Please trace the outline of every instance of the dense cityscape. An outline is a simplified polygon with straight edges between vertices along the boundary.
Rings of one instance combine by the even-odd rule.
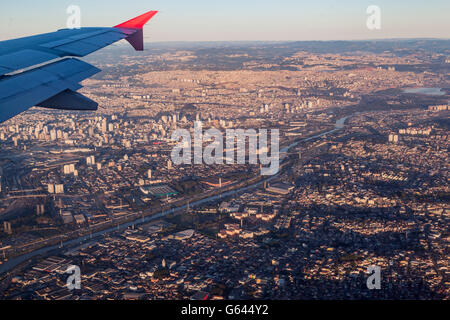
[[[448,299],[450,294],[448,249],[449,195],[449,104],[450,44],[449,40],[255,43],[205,43],[155,44],[143,53],[131,53],[118,44],[86,59],[104,71],[83,83],[82,93],[100,104],[98,112],[59,111],[34,108],[0,125],[0,299],[73,300],[110,299],[140,300],[207,299]],[[170,154],[176,144],[171,135],[177,128],[193,131],[195,122],[201,122],[204,130],[215,128],[225,134],[227,129],[280,130],[280,171],[274,176],[261,176],[261,164],[175,164]],[[74,265],[81,267],[81,289],[70,290],[66,287],[67,267]],[[381,267],[381,290],[367,290],[368,267]]]

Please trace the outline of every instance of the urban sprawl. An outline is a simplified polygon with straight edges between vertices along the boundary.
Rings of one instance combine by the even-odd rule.
[[[412,299],[449,299],[448,223],[449,219],[449,59],[443,54],[416,49],[328,53],[293,45],[236,44],[221,48],[209,47],[193,49],[186,44],[186,48],[157,47],[141,56],[119,46],[91,59],[104,72],[84,82],[83,94],[100,103],[98,112],[69,112],[34,108],[0,125],[0,299]],[[202,121],[203,131],[214,127],[225,134],[226,129],[280,130],[280,171],[274,176],[261,176],[261,164],[227,164],[224,148],[224,164],[174,164],[170,154],[177,142],[170,139],[175,129],[194,131],[194,121]],[[81,289],[69,290],[66,284],[68,267],[74,265],[81,269]],[[369,290],[366,283],[370,265],[381,268],[381,290]]]

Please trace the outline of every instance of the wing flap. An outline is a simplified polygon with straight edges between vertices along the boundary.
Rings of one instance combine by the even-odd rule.
[[[94,101],[74,91],[70,90],[65,90],[54,96],[44,101],[37,106],[41,107],[54,109],[67,110],[97,110],[98,104]]]
[[[66,80],[70,78],[86,72],[91,76],[101,71],[97,68],[87,63],[77,59],[69,58],[70,59],[65,59],[60,62],[55,63],[39,68],[42,70],[58,77]]]
[[[48,53],[35,50],[26,49],[6,55],[0,56],[0,75],[2,75],[18,70],[39,64],[44,62],[53,60],[59,58],[59,56]]]
[[[2,101],[0,101],[0,122],[5,121],[25,111],[31,107],[35,105],[36,101],[42,101],[43,97],[52,96],[58,93],[56,89],[51,88],[45,85],[42,85],[26,91],[19,95],[16,95]]]
[[[80,60],[69,58],[12,76],[7,76],[0,80],[0,122],[5,121],[14,116],[28,109],[45,101],[49,103],[50,107],[60,106],[64,106],[64,98],[68,99],[68,104],[74,110],[74,106],[78,106],[77,110],[83,108],[83,103],[86,104],[85,108],[93,108],[92,101],[86,98],[82,98],[78,95],[68,94],[59,96],[56,100],[48,100],[66,90],[75,91],[82,87],[78,82],[87,78],[99,72],[100,70]]]
[[[37,86],[44,84],[51,81],[55,81],[58,79],[56,76],[48,75],[44,73],[40,70],[35,70],[37,71],[22,74],[19,76],[12,76],[11,78],[7,78],[0,81],[0,99],[4,99],[21,93],[27,90],[30,90]]]

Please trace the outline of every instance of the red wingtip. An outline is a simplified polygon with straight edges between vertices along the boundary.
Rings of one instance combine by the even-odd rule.
[[[138,29],[142,29],[145,24],[159,12],[157,11],[149,11],[149,12],[127,21],[116,26],[114,27],[117,28],[123,28]]]

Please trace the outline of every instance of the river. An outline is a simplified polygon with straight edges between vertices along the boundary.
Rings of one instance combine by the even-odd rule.
[[[403,93],[418,94],[428,95],[435,96],[441,96],[446,94],[447,93],[440,88],[408,88],[403,90]]]

